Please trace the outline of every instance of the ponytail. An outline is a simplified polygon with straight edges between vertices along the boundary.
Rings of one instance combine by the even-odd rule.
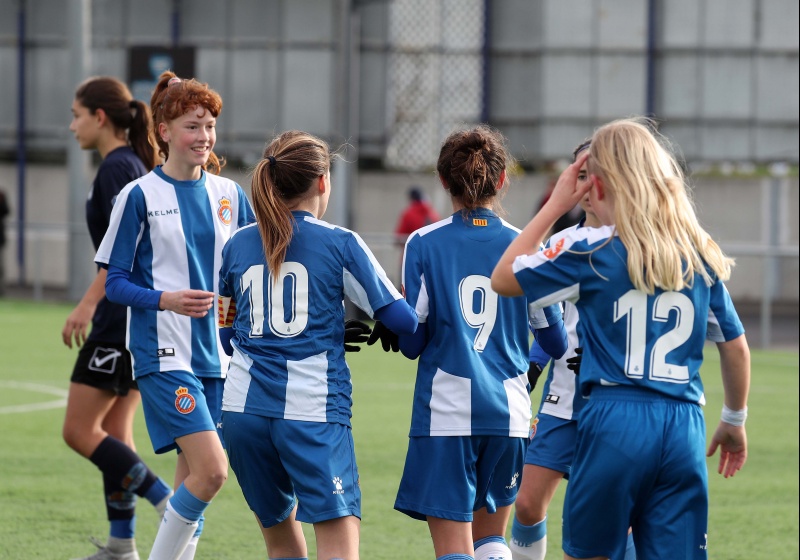
[[[290,204],[309,196],[314,181],[329,172],[331,157],[328,145],[320,139],[308,133],[292,130],[283,133],[271,141],[253,172],[251,187],[253,206],[262,240],[266,260],[275,282],[291,241],[294,228],[294,219],[290,210]]]
[[[152,121],[150,117],[149,109],[146,104],[138,100],[132,99],[129,104],[132,115],[132,119],[130,127],[128,131],[128,139],[132,149],[145,165],[148,170],[152,170],[158,163],[152,130]]]

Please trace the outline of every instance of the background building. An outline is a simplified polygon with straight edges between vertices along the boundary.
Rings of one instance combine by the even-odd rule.
[[[692,172],[702,221],[740,263],[729,288],[739,301],[776,301],[798,307],[798,139],[800,135],[798,1],[792,0],[226,0],[0,0],[0,97],[6,110],[0,114],[0,181],[14,209],[6,254],[8,276],[22,283],[62,286],[79,295],[93,272],[82,214],[91,173],[87,154],[77,151],[68,129],[72,96],[76,85],[89,75],[109,74],[127,80],[138,97],[149,98],[148,84],[165,68],[185,68],[221,93],[225,106],[219,123],[217,151],[229,158],[228,173],[247,185],[246,172],[274,132],[297,127],[349,148],[334,170],[335,196],[328,219],[361,231],[392,272],[397,257],[389,236],[409,183],[422,183],[442,213],[449,208],[432,172],[442,138],[456,126],[486,121],[504,132],[522,171],[506,200],[510,221],[521,227],[530,217],[551,173],[555,173],[574,147],[598,125],[621,116],[650,113],[660,121],[662,131],[678,143]]]

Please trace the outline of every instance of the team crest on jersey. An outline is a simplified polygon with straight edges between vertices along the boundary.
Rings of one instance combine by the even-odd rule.
[[[232,216],[233,212],[231,200],[226,197],[224,197],[219,200],[219,206],[217,212],[217,214],[221,222],[225,225],[230,225],[232,221]]]
[[[488,221],[487,219],[477,218],[473,218],[472,222],[474,226],[484,227],[488,226]]]
[[[548,258],[551,259],[555,258],[562,250],[564,245],[564,239],[562,238],[553,246],[543,250],[544,255]]]
[[[538,416],[533,419],[529,432],[529,440],[531,440],[535,437],[537,430],[537,425],[539,421]]]
[[[182,414],[189,414],[195,409],[196,403],[195,398],[189,394],[189,390],[185,387],[180,387],[175,391],[176,397],[175,402],[175,406],[178,412]]]

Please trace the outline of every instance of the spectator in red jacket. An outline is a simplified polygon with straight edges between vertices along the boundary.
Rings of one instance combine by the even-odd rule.
[[[404,244],[408,236],[418,229],[424,226],[440,220],[440,217],[430,204],[419,186],[414,185],[408,190],[409,201],[408,205],[401,214],[395,229],[395,236],[398,244]]]

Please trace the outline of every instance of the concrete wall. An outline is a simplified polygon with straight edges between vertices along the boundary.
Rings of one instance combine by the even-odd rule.
[[[421,169],[435,161],[441,139],[458,123],[488,120],[510,138],[514,155],[530,168],[569,156],[575,142],[609,119],[651,112],[663,122],[662,130],[680,145],[688,162],[799,162],[798,0],[507,0],[491,2],[487,13],[482,0],[247,0],[168,2],[161,0],[91,0],[90,74],[107,74],[127,79],[129,46],[170,45],[178,28],[177,45],[196,48],[196,76],[218,90],[226,103],[219,129],[219,149],[233,160],[254,161],[264,141],[272,132],[297,127],[341,144],[344,140],[360,145],[360,154],[389,168]],[[85,76],[70,76],[69,3],[62,0],[0,0],[0,96],[7,110],[0,113],[0,152],[16,153],[19,66],[17,7],[26,6],[25,96],[26,142],[30,154],[63,155],[73,89]]]
[[[737,258],[737,266],[728,286],[734,298],[740,301],[760,301],[767,263],[759,246],[764,246],[771,239],[784,246],[793,246],[796,255],[798,243],[798,181],[797,177],[778,180],[767,178],[744,179],[730,178],[699,178],[695,180],[694,196],[701,222],[728,253]],[[87,246],[85,262],[69,263],[69,229],[85,230],[85,223],[70,224],[68,216],[68,176],[66,166],[32,165],[27,170],[25,277],[27,284],[39,279],[45,286],[64,287],[68,282],[70,266],[92,267],[93,250]],[[397,280],[399,275],[400,249],[394,245],[391,233],[401,210],[407,202],[407,188],[413,184],[420,185],[442,215],[450,214],[449,200],[433,173],[390,173],[361,171],[351,194],[350,227],[362,234],[392,278]],[[515,176],[502,203],[507,212],[506,220],[522,228],[531,217],[547,186],[549,177],[539,174]],[[774,292],[777,300],[797,305],[799,280],[798,257],[779,258],[775,267],[777,281]],[[12,164],[2,163],[0,167],[0,187],[5,189],[12,207],[12,221],[17,217],[16,170]],[[15,223],[8,226],[8,244],[4,255],[8,279],[14,283],[19,277]],[[222,173],[235,180],[249,192],[249,181],[246,170],[227,168]],[[342,191],[334,184],[329,216],[337,215],[337,205],[342,205]],[[778,195],[772,212],[767,209],[770,191]]]

